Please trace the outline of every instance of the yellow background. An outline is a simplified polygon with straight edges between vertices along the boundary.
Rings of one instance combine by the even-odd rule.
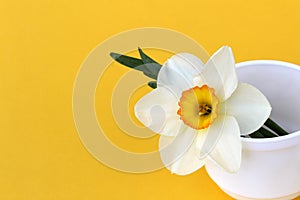
[[[211,53],[226,44],[233,48],[237,62],[253,59],[275,59],[300,64],[300,12],[300,1],[296,0],[255,0],[249,1],[223,0],[145,1],[118,1],[106,0],[90,1],[42,0],[16,1],[0,0],[0,7],[0,117],[1,138],[0,143],[0,199],[7,200],[14,199],[27,200],[70,199],[90,200],[99,199],[229,199],[209,178],[203,168],[194,174],[183,177],[172,175],[165,169],[153,173],[138,175],[128,174],[115,171],[99,163],[86,151],[80,141],[75,128],[72,115],[72,90],[77,71],[84,59],[93,48],[107,38],[124,30],[148,26],[156,26],[174,29],[193,38]],[[149,148],[156,144],[155,138],[150,141]],[[110,72],[115,73],[117,69],[125,70],[119,66]],[[106,120],[107,127],[111,122]]]

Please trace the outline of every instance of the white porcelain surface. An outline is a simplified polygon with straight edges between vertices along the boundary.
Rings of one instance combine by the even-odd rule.
[[[237,64],[238,74],[240,82],[250,83],[262,91],[269,100],[272,106],[272,111],[271,118],[275,120],[291,133],[290,135],[274,138],[260,139],[242,138],[243,148],[243,155],[241,168],[238,173],[234,174],[227,173],[217,166],[211,161],[206,164],[206,169],[211,178],[216,182],[221,189],[234,198],[242,200],[251,200],[255,199],[264,200],[288,200],[296,197],[300,195],[300,102],[300,67],[286,62],[264,60],[266,61],[249,61]]]

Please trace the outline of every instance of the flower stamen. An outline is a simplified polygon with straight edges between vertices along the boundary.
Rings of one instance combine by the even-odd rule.
[[[199,107],[199,116],[204,115],[209,115],[210,114],[212,110],[211,106],[210,106],[206,104],[201,104]]]

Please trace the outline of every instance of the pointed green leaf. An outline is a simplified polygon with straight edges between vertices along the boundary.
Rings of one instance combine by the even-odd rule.
[[[143,52],[141,48],[138,48],[139,53],[142,60],[145,65],[145,66],[147,73],[151,74],[154,79],[156,80],[159,72],[161,68],[161,65],[154,60]]]
[[[138,50],[142,60],[145,64],[148,63],[155,63],[159,65],[160,67],[161,65],[154,60],[143,52],[141,48],[138,47]]]
[[[140,67],[138,66],[144,65],[143,61],[140,59],[135,58],[123,55],[117,53],[111,52],[110,55],[112,58],[121,64],[131,68],[138,68],[136,69],[142,71],[142,69],[137,67]]]
[[[140,59],[135,58],[123,55],[117,53],[111,52],[110,55],[112,58],[121,64],[133,69],[141,71],[147,76],[153,79],[157,79],[157,74],[158,74],[157,70],[157,66],[152,66],[152,64],[144,64],[144,62]]]

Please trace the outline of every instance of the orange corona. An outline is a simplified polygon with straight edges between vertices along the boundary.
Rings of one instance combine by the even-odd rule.
[[[206,85],[201,86],[203,87],[196,86],[187,90],[182,92],[182,95],[178,104],[180,107],[177,113],[182,121],[187,125],[197,130],[204,129],[208,127],[213,121],[217,116],[218,99],[214,93],[214,89],[210,88]]]

